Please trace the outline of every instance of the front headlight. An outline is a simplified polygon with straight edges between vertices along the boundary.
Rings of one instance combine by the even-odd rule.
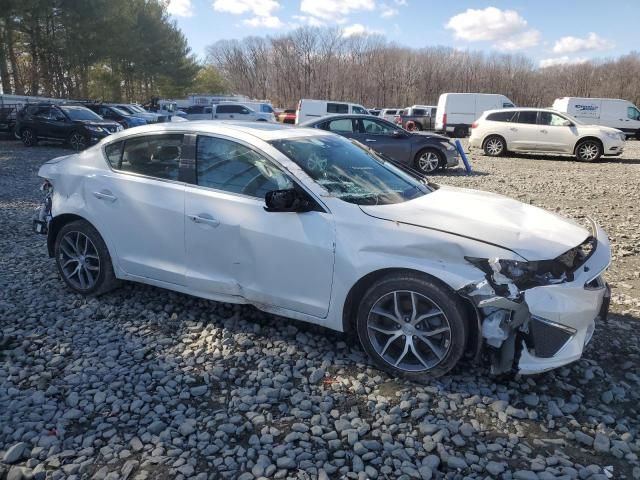
[[[118,124],[116,128],[117,133],[118,132],[123,130],[125,128],[122,125]]]
[[[623,140],[625,139],[624,134],[623,134],[616,132],[605,132],[605,135],[609,138],[613,139],[614,140]]]
[[[102,127],[88,125],[86,126],[87,130],[88,130],[95,133],[102,133],[103,131]]]

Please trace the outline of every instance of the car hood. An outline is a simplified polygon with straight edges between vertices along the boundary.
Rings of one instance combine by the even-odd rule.
[[[418,131],[414,131],[410,133],[412,136],[422,138],[427,138],[445,142],[452,142],[452,141],[449,137],[442,135],[429,132]]]
[[[101,127],[117,127],[120,125],[116,122],[109,121],[91,120],[73,120],[74,123],[83,125]]]
[[[438,190],[414,200],[397,204],[360,207],[365,214],[378,218],[433,229],[469,238],[511,250],[529,261],[553,259],[572,248],[582,243],[589,235],[588,231],[574,222],[542,209],[493,193],[451,187],[441,186]]]

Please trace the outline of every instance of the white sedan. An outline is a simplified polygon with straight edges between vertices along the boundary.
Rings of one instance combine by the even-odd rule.
[[[295,129],[280,125],[236,122],[187,122],[147,125],[115,134],[81,153],[54,159],[40,167],[46,198],[33,223],[36,231],[48,234],[48,251],[55,259],[61,277],[71,290],[86,295],[104,294],[122,280],[141,282],[217,301],[251,304],[262,310],[356,335],[375,364],[390,373],[410,377],[438,376],[449,372],[465,354],[478,357],[483,348],[491,350],[493,372],[538,373],[579,359],[597,324],[607,315],[609,291],[601,276],[610,262],[610,247],[605,233],[592,222],[587,228],[543,210],[495,194],[436,185],[379,157],[358,143],[319,129]]]

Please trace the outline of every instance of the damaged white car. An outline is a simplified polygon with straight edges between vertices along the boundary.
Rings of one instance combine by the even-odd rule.
[[[114,135],[83,152],[51,160],[39,169],[47,199],[34,220],[35,231],[48,234],[48,252],[56,261],[60,275],[71,289],[82,294],[101,294],[116,286],[119,280],[137,281],[222,302],[251,304],[262,310],[328,327],[357,337],[374,363],[388,372],[409,377],[435,377],[449,372],[464,355],[490,359],[493,372],[539,373],[579,359],[598,322],[606,319],[610,291],[601,277],[611,261],[607,235],[591,221],[587,228],[543,210],[495,194],[435,185],[381,157],[356,142],[316,129],[294,129],[279,125],[217,122],[187,122],[136,127]]]

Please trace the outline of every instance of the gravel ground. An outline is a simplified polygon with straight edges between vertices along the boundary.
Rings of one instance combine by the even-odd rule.
[[[67,291],[46,254],[45,238],[31,233],[29,218],[40,200],[36,170],[46,160],[69,152],[61,147],[46,144],[27,150],[15,141],[3,140],[0,149],[0,478],[136,479],[157,478],[290,478],[425,479],[436,478],[571,479],[640,478],[640,361],[638,325],[640,309],[640,142],[630,140],[623,158],[585,165],[560,157],[527,157],[490,159],[473,153],[474,176],[466,176],[459,170],[436,176],[440,182],[502,193],[573,217],[593,216],[611,236],[614,256],[608,279],[613,286],[612,313],[609,325],[600,325],[582,360],[565,368],[538,376],[492,379],[485,368],[464,363],[452,375],[424,386],[397,380],[374,369],[354,342],[336,333],[259,312],[249,307],[215,303],[142,285],[128,284],[98,299],[87,299]]]

